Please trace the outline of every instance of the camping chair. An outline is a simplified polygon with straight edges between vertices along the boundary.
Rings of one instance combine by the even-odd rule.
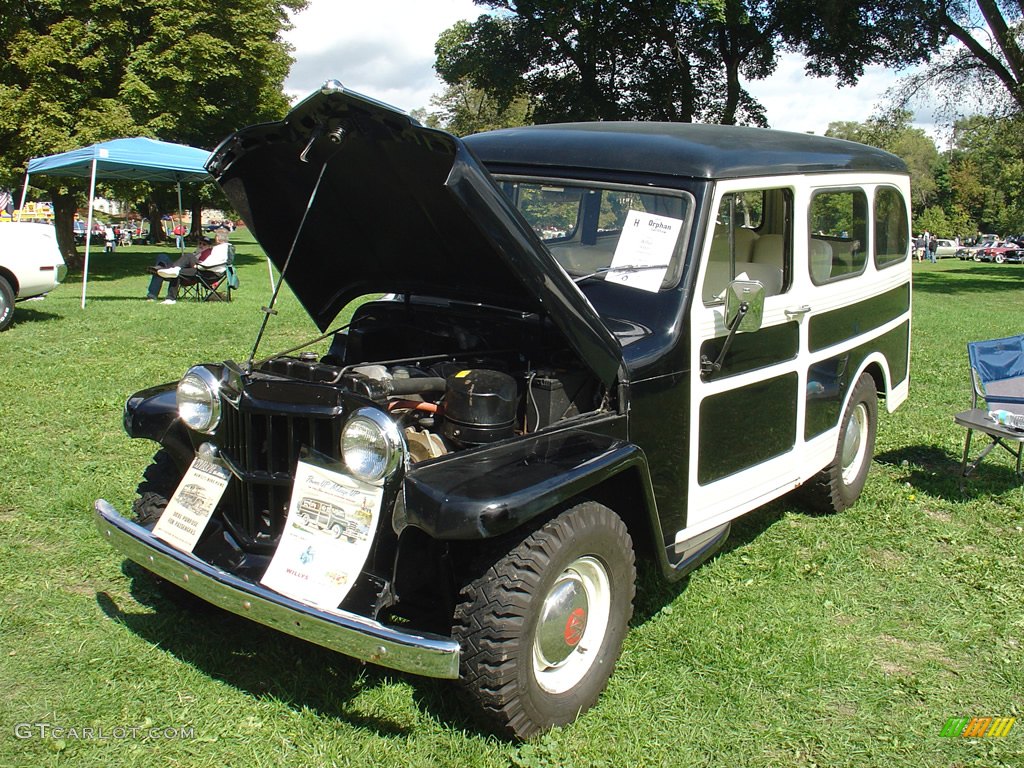
[[[954,421],[967,429],[961,472],[965,477],[975,470],[980,462],[998,445],[1016,458],[1015,472],[1018,478],[1024,480],[1021,469],[1024,446],[1024,430],[997,423],[989,416],[989,412],[1001,410],[1024,417],[1024,334],[1012,337],[967,343],[972,383],[972,409],[955,415]],[[969,460],[973,431],[982,432],[991,440],[973,461]],[[984,407],[979,407],[979,400],[984,402]]]
[[[179,277],[179,299],[191,299],[197,301],[231,301],[231,290],[238,288],[238,282],[234,267],[234,246],[228,243],[221,243],[205,251],[200,257],[198,265],[193,269],[183,270]]]

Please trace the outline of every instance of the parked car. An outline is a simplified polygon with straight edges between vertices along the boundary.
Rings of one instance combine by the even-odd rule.
[[[146,570],[223,608],[367,662],[459,682],[469,700],[499,728],[519,738],[571,721],[597,701],[619,656],[633,610],[637,557],[647,558],[665,579],[679,580],[723,543],[735,518],[797,488],[814,508],[837,511],[856,503],[871,465],[880,397],[892,412],[909,394],[910,282],[909,176],[902,160],[880,150],[825,137],[730,126],[625,122],[530,126],[456,138],[332,82],[293,109],[283,123],[250,126],[229,137],[211,156],[209,168],[319,330],[304,349],[194,366],[181,380],[142,390],[128,399],[123,422],[129,435],[159,443],[129,520],[99,499],[95,518],[104,538]],[[262,581],[267,571],[293,570],[300,591],[331,535],[288,525],[291,494],[312,498],[316,492],[365,503],[374,538],[343,597],[326,602],[312,591],[283,596]],[[224,495],[192,550],[179,549],[152,534],[175,487],[216,461],[229,473]],[[360,304],[345,326],[329,331],[342,309],[366,294],[386,295]]]
[[[66,267],[57,245],[53,224],[21,222],[0,223],[0,331],[6,330],[13,322],[15,303],[28,299],[43,296],[59,284],[66,274]]]
[[[1008,253],[1014,253],[1021,248],[1016,243],[1008,241],[998,241],[990,245],[979,249],[974,254],[974,261],[993,262],[1001,265],[1006,259]]]
[[[956,253],[957,258],[961,260],[969,260],[980,261],[977,257],[979,251],[985,248],[994,246],[998,241],[994,239],[989,240],[983,240],[973,245],[959,247]]]
[[[959,247],[954,240],[938,238],[937,242],[936,259],[956,257]]]

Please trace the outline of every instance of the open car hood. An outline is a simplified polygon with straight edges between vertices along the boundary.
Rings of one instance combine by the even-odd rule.
[[[605,384],[610,384],[621,367],[621,348],[584,295],[561,268],[464,144],[452,135],[424,127],[392,107],[344,89],[331,80],[320,90],[296,106],[282,122],[250,126],[228,137],[213,153],[207,166],[317,326],[324,331],[348,301],[368,293],[400,293],[487,304],[547,315],[583,360]]]

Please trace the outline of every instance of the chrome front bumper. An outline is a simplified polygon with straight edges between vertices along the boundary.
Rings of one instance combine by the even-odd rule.
[[[144,568],[214,605],[282,632],[322,646],[351,657],[393,669],[430,677],[457,679],[459,666],[459,644],[450,638],[425,633],[411,634],[345,611],[327,612],[303,604],[214,567],[155,538],[147,529],[125,519],[103,499],[95,501],[95,520],[98,530],[118,551]]]

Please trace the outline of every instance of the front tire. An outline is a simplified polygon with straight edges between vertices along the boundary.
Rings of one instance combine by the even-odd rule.
[[[800,495],[807,504],[818,511],[839,513],[851,506],[857,501],[864,487],[872,459],[877,428],[877,396],[873,378],[867,373],[863,373],[858,380],[840,422],[837,450],[832,462],[816,476],[805,483],[800,490]]]
[[[144,471],[143,478],[137,489],[138,498],[133,502],[133,512],[137,523],[151,529],[162,515],[170,498],[183,478],[184,474],[167,450],[161,448],[155,454],[150,465]]]
[[[9,328],[13,321],[15,298],[13,289],[8,281],[4,278],[0,276],[0,333]]]
[[[461,591],[454,619],[453,634],[463,647],[460,681],[467,697],[499,728],[521,740],[548,728],[569,723],[594,704],[605,687],[619,655],[632,612],[636,575],[632,542],[622,520],[607,507],[587,501],[565,511],[519,541],[497,549]]]
[[[133,512],[137,523],[151,530],[164,512],[169,500],[184,476],[184,472],[180,469],[170,453],[165,449],[161,449],[156,452],[137,489],[138,497],[133,504]],[[166,598],[179,607],[191,611],[205,611],[211,606],[200,598],[176,585],[150,572],[146,572],[158,590]]]

